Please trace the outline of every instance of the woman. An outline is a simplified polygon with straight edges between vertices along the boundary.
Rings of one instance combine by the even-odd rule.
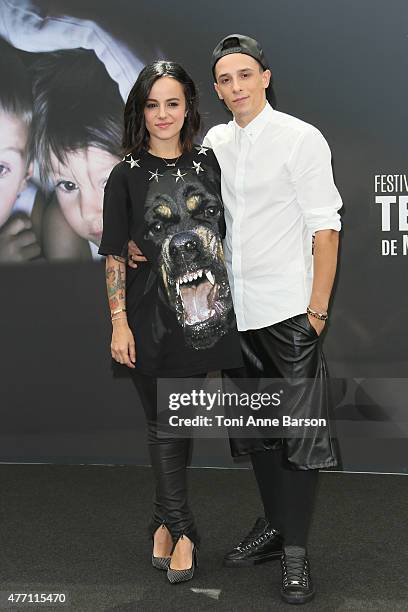
[[[153,539],[152,563],[156,568],[166,569],[170,582],[179,582],[193,577],[199,538],[187,500],[186,470],[192,439],[166,436],[158,426],[157,378],[204,378],[208,371],[241,366],[241,354],[221,242],[225,229],[220,191],[220,170],[213,151],[193,143],[200,126],[197,92],[194,83],[182,67],[173,62],[158,61],[144,68],[129,94],[124,113],[123,160],[113,168],[105,187],[102,238],[99,253],[107,256],[106,267],[107,288],[113,328],[111,350],[115,368],[129,368],[146,415],[149,451],[156,481],[156,497],[150,531]],[[133,270],[126,267],[127,242],[132,238],[140,245],[148,260]]]

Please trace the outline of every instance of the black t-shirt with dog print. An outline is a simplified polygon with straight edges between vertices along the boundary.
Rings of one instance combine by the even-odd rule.
[[[144,373],[157,376],[187,376],[215,370],[240,367],[242,362],[231,293],[224,261],[221,238],[225,236],[225,224],[220,189],[220,167],[211,149],[197,145],[190,152],[182,154],[177,160],[164,160],[145,151],[125,156],[112,170],[105,187],[103,217],[103,233],[99,254],[127,257],[128,239],[133,239],[147,258],[147,262],[138,263],[137,269],[126,266],[126,305],[128,322],[135,339],[136,349],[136,368]],[[113,364],[121,373],[128,368],[112,360]]]

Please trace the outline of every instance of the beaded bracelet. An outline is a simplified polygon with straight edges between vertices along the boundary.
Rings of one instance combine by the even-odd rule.
[[[307,313],[312,316],[320,320],[326,321],[328,318],[328,313],[319,313],[312,310],[311,310],[308,305],[307,309]]]

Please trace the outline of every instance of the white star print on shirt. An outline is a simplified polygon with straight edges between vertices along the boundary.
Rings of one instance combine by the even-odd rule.
[[[149,171],[149,172],[151,175],[149,179],[149,181],[153,180],[153,179],[157,182],[159,181],[159,177],[163,176],[163,175],[158,173],[158,169],[157,168],[155,172]]]
[[[176,180],[176,184],[181,178],[184,182],[184,178],[183,177],[188,173],[182,173],[180,169],[178,169],[176,174],[172,174],[172,176],[174,176]]]
[[[140,168],[140,166],[138,162],[140,161],[140,159],[134,160],[131,154],[127,154],[130,155],[130,160],[125,160],[125,158],[124,157],[122,161],[127,161],[125,162],[129,163],[131,168],[136,167]]]
[[[199,175],[200,172],[204,172],[204,170],[201,166],[201,162],[197,162],[193,161],[193,164],[192,169],[194,169],[195,170],[197,175]]]

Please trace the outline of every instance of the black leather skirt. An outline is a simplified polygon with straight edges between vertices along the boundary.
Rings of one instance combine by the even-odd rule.
[[[250,438],[230,436],[231,455],[235,457],[251,453],[283,448],[285,459],[289,468],[301,470],[340,467],[340,455],[335,433],[331,397],[327,367],[321,347],[321,339],[311,324],[306,312],[267,327],[240,332],[241,346],[244,358],[245,369],[223,371],[226,380],[243,378],[254,379],[270,379],[283,378],[287,380],[306,379],[304,389],[290,407],[290,416],[299,419],[315,418],[324,419],[328,424],[324,427],[308,428],[307,435],[296,434],[296,437]]]

